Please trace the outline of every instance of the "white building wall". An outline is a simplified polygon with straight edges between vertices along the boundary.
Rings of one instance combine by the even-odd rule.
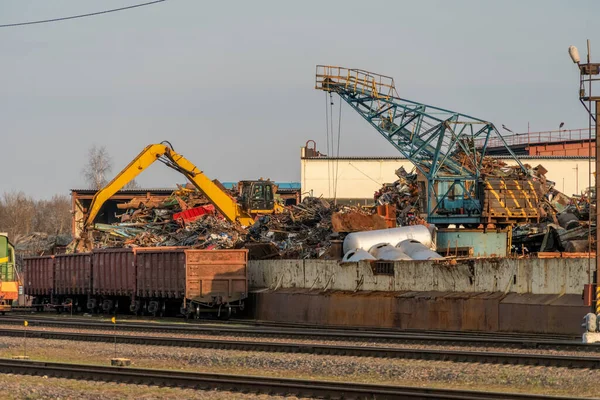
[[[395,174],[395,170],[402,166],[409,171],[413,168],[412,164],[405,159],[331,159],[324,158],[320,159],[301,159],[301,181],[303,197],[310,195],[317,197],[345,199],[359,199],[372,198],[374,193],[385,183],[393,182],[398,179]]]
[[[402,158],[361,158],[357,157],[332,159],[326,158],[301,158],[301,174],[302,196],[312,195],[318,197],[344,199],[372,199],[374,193],[385,183],[391,183],[397,180],[395,170],[402,166],[409,172],[413,167],[410,162]],[[555,188],[569,196],[583,192],[589,185],[589,171],[587,158],[544,158],[522,157],[520,162],[535,167],[540,164],[548,171],[546,178],[556,183]],[[508,159],[503,159],[508,165],[516,165],[516,161]],[[592,174],[592,186],[594,185],[594,178]],[[595,169],[592,161],[592,173]]]

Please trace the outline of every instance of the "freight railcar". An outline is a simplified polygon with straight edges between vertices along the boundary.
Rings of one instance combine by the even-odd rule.
[[[214,312],[220,317],[228,317],[233,311],[243,309],[248,292],[247,275],[248,250],[198,250],[179,247],[158,247],[154,248],[118,249],[101,249],[85,253],[24,259],[25,273],[25,294],[33,297],[33,303],[39,310],[53,308],[59,311],[71,309],[76,312],[107,313],[129,313],[145,315],[182,315],[186,317],[199,317],[202,312]]]

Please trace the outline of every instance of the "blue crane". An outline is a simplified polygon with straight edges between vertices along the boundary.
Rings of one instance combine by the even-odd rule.
[[[491,182],[481,178],[484,158],[490,136],[494,134],[501,139],[526,176],[527,170],[516,157],[492,123],[460,113],[405,99],[399,97],[392,77],[381,75],[358,69],[318,65],[316,72],[316,88],[330,93],[335,92],[367,121],[405,157],[412,162],[427,182],[427,221],[444,227],[450,224],[461,224],[471,227],[487,222],[492,222],[490,213],[486,212],[490,202],[485,200],[489,190],[493,193],[495,204],[506,211],[501,213],[505,221],[513,223],[513,216],[538,219],[536,208],[532,201],[517,203],[518,209],[507,201],[502,191],[514,189],[530,191],[534,187],[528,182],[522,182],[510,187],[504,182]],[[535,193],[524,194],[528,198],[533,198]]]

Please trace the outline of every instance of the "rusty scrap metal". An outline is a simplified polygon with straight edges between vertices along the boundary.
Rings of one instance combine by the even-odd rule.
[[[254,259],[330,257],[337,252],[327,252],[333,243],[343,238],[344,233],[334,232],[332,218],[343,219],[347,225],[360,225],[359,229],[366,229],[365,224],[375,229],[380,228],[379,223],[385,225],[385,220],[374,213],[374,209],[363,209],[356,207],[335,206],[320,198],[306,198],[299,204],[286,208],[284,213],[265,216],[258,218],[254,225],[246,229],[225,220],[213,207],[208,205],[200,193],[193,191],[184,191],[178,190],[162,202],[153,202],[151,198],[135,199],[118,207],[124,211],[119,217],[121,222],[113,224],[95,224],[92,234],[94,248],[176,246],[183,246],[200,249],[221,249],[246,248],[250,250],[250,257]],[[201,207],[204,214],[192,212]],[[360,218],[368,220],[367,224]],[[341,231],[348,230],[342,227]]]

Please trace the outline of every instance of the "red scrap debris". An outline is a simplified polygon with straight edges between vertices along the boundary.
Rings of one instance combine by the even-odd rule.
[[[209,205],[200,206],[183,211],[173,214],[173,220],[178,221],[186,222],[187,223],[192,222],[199,218],[200,216],[208,214],[215,214],[215,207],[211,204],[207,204]]]

